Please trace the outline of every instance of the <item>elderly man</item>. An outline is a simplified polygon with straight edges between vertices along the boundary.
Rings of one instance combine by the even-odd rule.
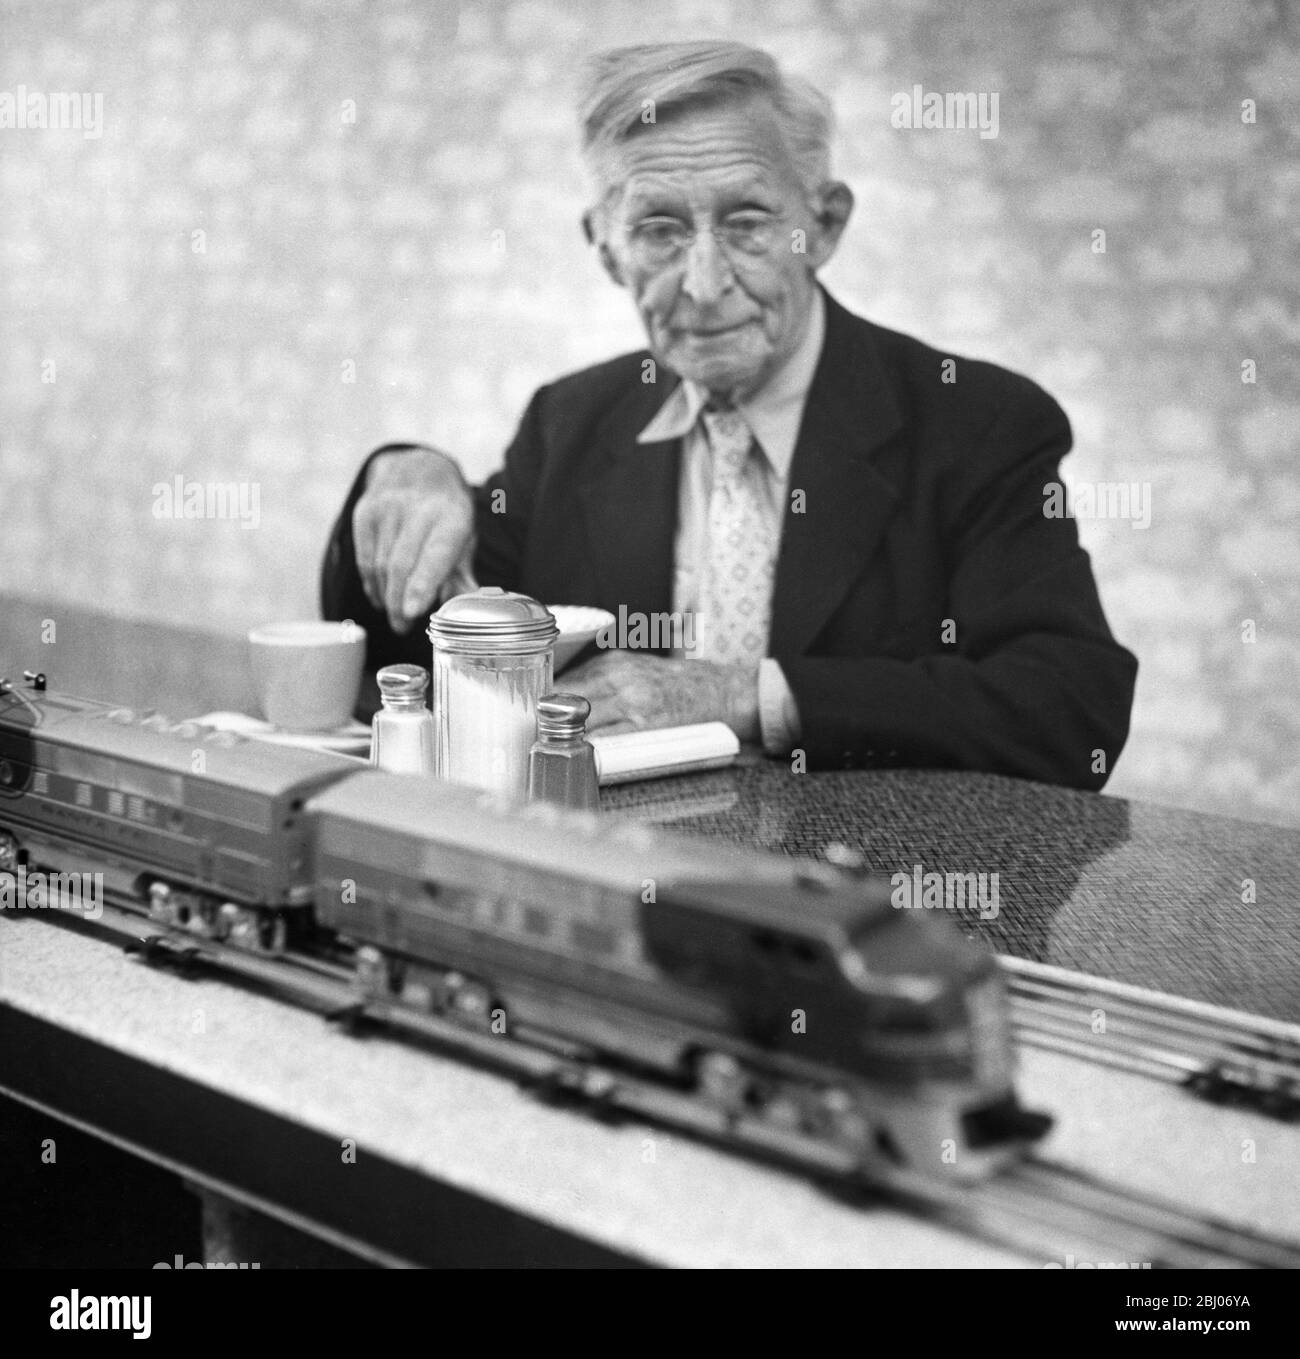
[[[672,614],[701,623],[675,651],[601,650],[565,673],[563,686],[592,700],[592,728],[653,727],[720,718],[774,755],[802,751],[809,766],[933,765],[987,770],[1083,787],[1102,786],[1126,738],[1137,661],[1111,637],[1072,519],[1044,515],[1044,494],[1072,440],[1061,408],[1031,381],[983,362],[953,358],[852,315],[820,288],[815,273],[834,254],[854,204],[850,189],[829,174],[830,107],[812,87],[785,77],[768,54],[733,43],[688,43],[620,49],[595,60],[583,107],[584,154],[598,191],[583,225],[607,274],[634,298],[649,347],[547,384],[532,398],[500,472],[472,491],[449,456],[424,446],[385,446],[366,460],[336,524],[324,563],[324,616],[354,618],[369,630],[371,666],[428,656],[420,621],[466,574],[552,602],[600,605],[627,618]]]

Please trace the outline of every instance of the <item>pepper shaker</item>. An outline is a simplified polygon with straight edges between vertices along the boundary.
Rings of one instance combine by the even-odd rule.
[[[585,725],[591,710],[590,702],[577,694],[551,693],[539,700],[537,712],[537,738],[530,751],[529,801],[545,801],[578,810],[599,810],[599,786],[594,747],[586,739]]]

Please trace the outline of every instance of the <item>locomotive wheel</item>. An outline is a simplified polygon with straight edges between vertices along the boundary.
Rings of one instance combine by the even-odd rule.
[[[355,983],[364,998],[376,1000],[387,999],[390,994],[390,970],[388,960],[381,950],[369,945],[363,945],[355,951]]]
[[[220,907],[212,921],[209,936],[237,948],[254,953],[266,951],[264,939],[264,923],[254,910],[226,901]]]
[[[814,1108],[813,1130],[836,1144],[854,1149],[861,1149],[871,1144],[872,1128],[857,1100],[848,1090],[836,1087],[823,1090]]]
[[[276,954],[282,954],[286,950],[288,939],[288,925],[285,917],[281,912],[272,914],[263,914],[260,922],[259,937],[263,950]]]
[[[176,923],[174,911],[171,902],[171,891],[169,885],[157,881],[148,883],[147,894],[150,917],[163,924],[172,925]]]
[[[731,1054],[715,1051],[706,1051],[699,1054],[694,1060],[694,1074],[698,1091],[709,1103],[731,1115],[738,1115],[746,1110],[753,1084],[742,1063]]]
[[[796,1091],[778,1088],[767,1093],[763,1101],[762,1114],[765,1121],[774,1127],[790,1132],[801,1132],[809,1122],[806,1100]]]
[[[493,1008],[491,993],[484,984],[451,973],[447,979],[450,992],[449,1011],[455,1017],[475,1027],[485,1028],[489,1025],[491,1012]]]

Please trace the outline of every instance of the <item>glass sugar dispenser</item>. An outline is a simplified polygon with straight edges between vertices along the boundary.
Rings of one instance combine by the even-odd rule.
[[[553,615],[534,598],[495,587],[484,587],[449,599],[430,619],[428,635],[432,644],[436,774],[442,779],[498,792],[521,802],[528,794],[529,753],[536,737],[538,702],[552,688],[554,643],[559,631]]]
[[[429,673],[423,667],[411,664],[398,664],[379,668],[376,678],[383,704],[372,720],[370,765],[387,772],[430,776],[434,775],[434,720],[425,698],[430,680]]]
[[[598,773],[594,748],[586,738],[586,723],[592,709],[588,700],[576,694],[550,693],[539,701],[537,715],[537,738],[530,752],[529,801],[542,801],[573,809],[595,811],[599,809]]]

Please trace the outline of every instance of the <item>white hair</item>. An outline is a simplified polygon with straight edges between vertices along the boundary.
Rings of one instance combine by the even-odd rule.
[[[834,122],[829,100],[809,82],[785,74],[772,56],[762,50],[734,42],[700,41],[621,47],[600,53],[590,60],[580,102],[583,156],[598,186],[607,190],[610,155],[625,141],[674,112],[752,98],[765,97],[772,106],[787,153],[806,193],[812,194],[830,179],[830,145]]]

